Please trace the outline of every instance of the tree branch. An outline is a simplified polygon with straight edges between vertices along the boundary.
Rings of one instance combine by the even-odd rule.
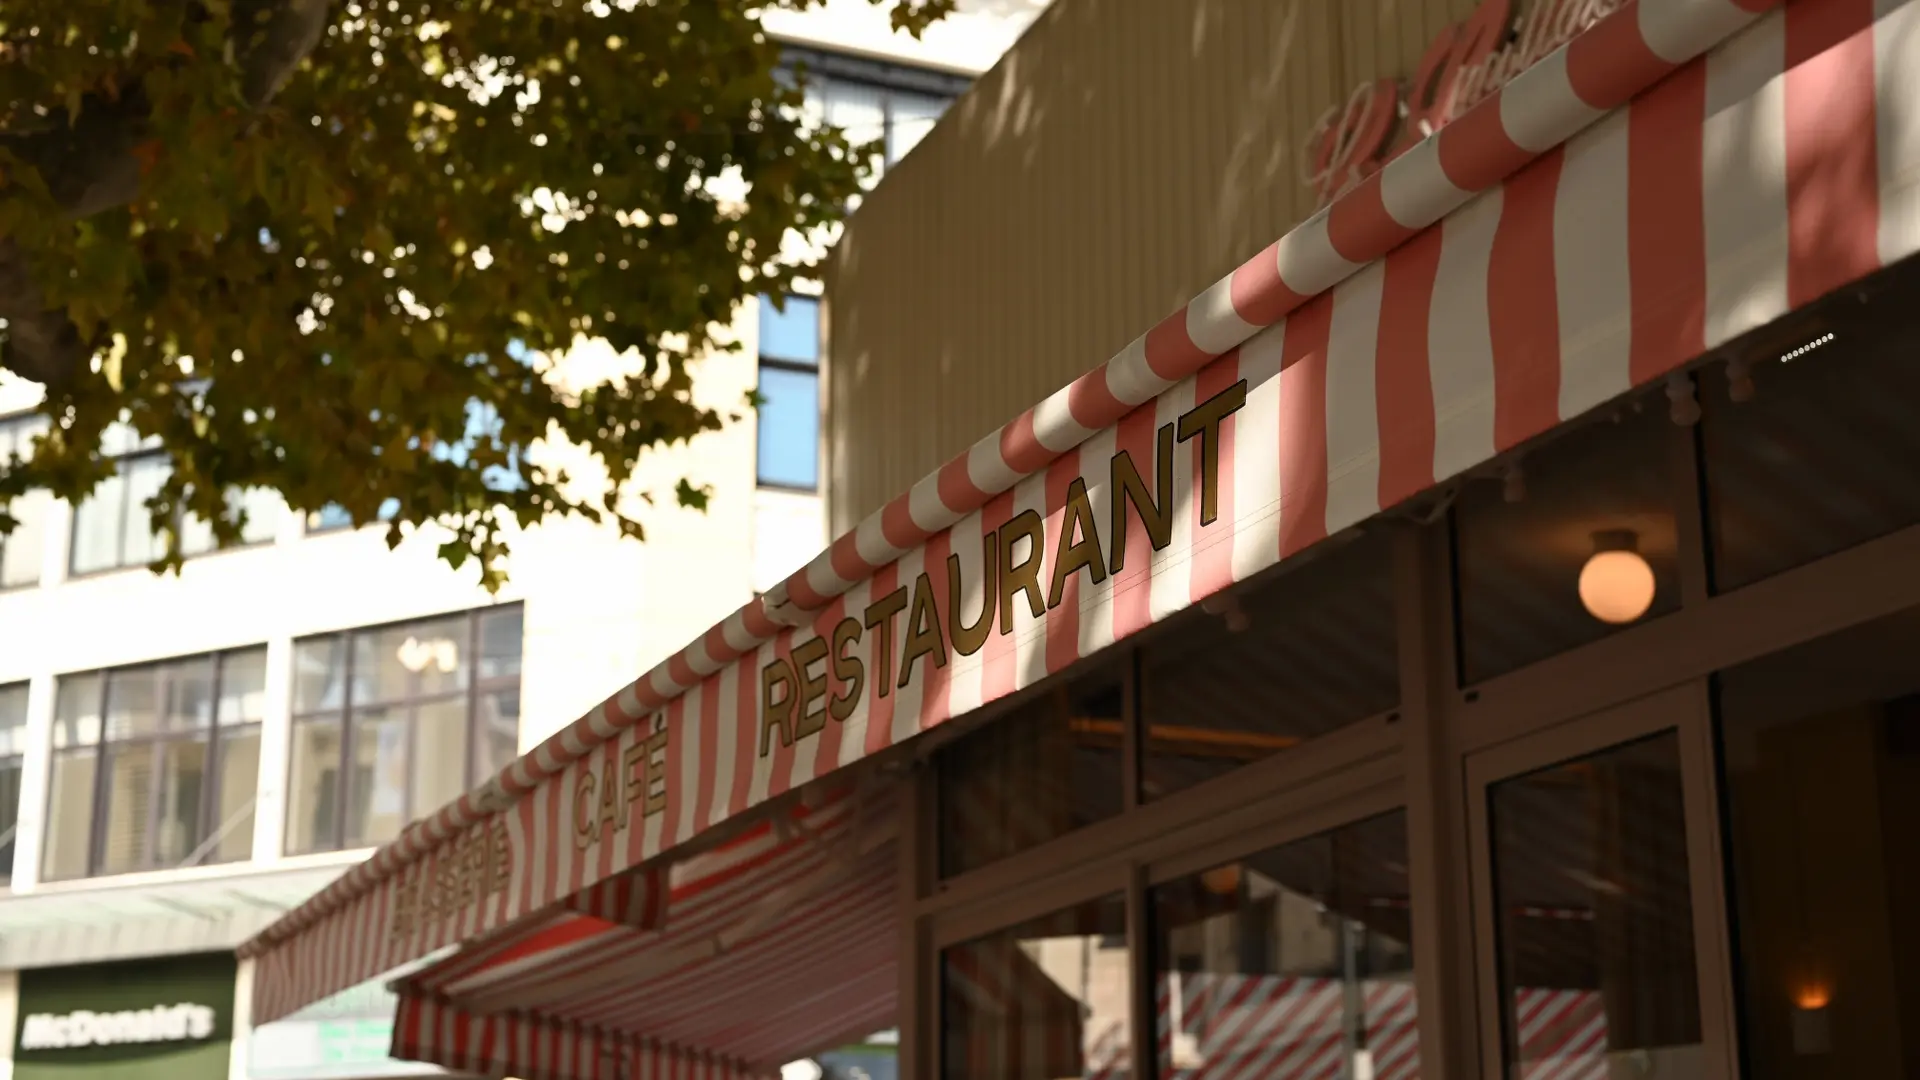
[[[0,131],[0,144],[38,172],[67,218],[79,219],[129,204],[138,197],[143,176],[141,159],[133,152],[146,135],[149,105],[135,84],[113,102],[90,95],[74,125],[51,124],[35,132]],[[70,384],[88,364],[96,343],[86,342],[61,310],[48,308],[25,255],[12,243],[0,238],[0,317],[8,320],[0,366],[54,389]],[[318,45],[330,17],[331,0],[239,0],[233,5],[231,30],[244,99],[255,111],[266,105]]]

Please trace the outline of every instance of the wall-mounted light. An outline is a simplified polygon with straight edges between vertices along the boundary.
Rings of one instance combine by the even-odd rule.
[[[1831,989],[1820,983],[1810,983],[1801,987],[1794,995],[1791,1029],[1793,1047],[1796,1055],[1807,1056],[1830,1054],[1832,1043],[1830,1009]]]
[[[1652,569],[1637,549],[1637,535],[1629,530],[1605,530],[1594,534],[1594,553],[1583,566],[1578,579],[1578,592],[1583,606],[1596,619],[1614,625],[1624,625],[1638,620],[1649,610],[1655,597],[1656,583]]]

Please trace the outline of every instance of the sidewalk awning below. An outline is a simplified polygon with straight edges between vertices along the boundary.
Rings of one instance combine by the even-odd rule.
[[[834,794],[812,809],[801,807],[762,823],[726,845],[675,864],[662,925],[645,931],[590,915],[558,911],[493,940],[475,945],[400,982],[393,1056],[463,1071],[540,1080],[644,1080],[651,1077],[772,1077],[783,1063],[851,1041],[893,1023],[896,996],[895,913],[897,884],[891,799]]]
[[[201,880],[90,884],[82,902],[60,886],[0,898],[0,971],[73,965],[194,952],[231,950],[326,887],[349,868],[345,864],[298,869],[239,872]]]

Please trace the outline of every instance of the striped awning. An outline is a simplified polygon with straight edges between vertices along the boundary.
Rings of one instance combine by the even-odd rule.
[[[620,1080],[769,1077],[796,1054],[859,1039],[892,1023],[896,988],[893,924],[897,890],[893,806],[870,788],[834,793],[821,804],[775,817],[717,849],[674,864],[666,898],[673,918],[653,931],[570,911],[559,911],[475,946],[402,980],[393,1056],[465,1071],[565,1080]]]
[[[1658,383],[1735,337],[1920,250],[1920,0],[1638,0],[1619,9],[1346,193],[1105,362],[928,476],[795,574],[468,795],[432,816],[242,948],[257,961],[255,1019],[264,1022],[454,942],[482,940],[567,911],[622,922],[622,933],[677,926],[660,856],[789,792],[1046,678],[1074,662],[1638,387]],[[700,1037],[733,1040],[752,1032],[711,1026]],[[705,1046],[749,1060],[759,1055],[716,1041]],[[623,896],[594,891],[618,879]]]

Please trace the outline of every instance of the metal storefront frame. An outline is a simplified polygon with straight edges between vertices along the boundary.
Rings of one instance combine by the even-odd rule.
[[[1681,740],[1704,1046],[1711,1078],[1737,1076],[1738,1035],[1708,679],[1716,672],[1920,605],[1920,525],[1910,526],[1732,591],[1711,592],[1696,426],[1674,424],[1669,454],[1680,543],[1680,609],[1483,683],[1463,686],[1456,676],[1458,639],[1452,538],[1445,522],[1378,522],[1396,531],[1395,576],[1402,700],[1399,708],[1189,790],[942,882],[932,874],[935,825],[930,768],[915,769],[917,790],[908,796],[913,842],[901,878],[913,914],[900,931],[914,962],[902,968],[902,1058],[910,1078],[940,1077],[939,949],[1068,902],[1124,887],[1128,894],[1134,1077],[1150,1076],[1154,1034],[1143,898],[1149,884],[1400,806],[1407,812],[1423,1078],[1504,1076],[1493,964],[1484,793],[1487,780],[1626,742],[1655,728],[1675,729]],[[1129,694],[1126,761],[1137,761],[1140,721]],[[1820,304],[1767,329],[1761,349],[1797,320],[1820,317]],[[1911,265],[1882,276],[1903,293],[1915,280]]]

